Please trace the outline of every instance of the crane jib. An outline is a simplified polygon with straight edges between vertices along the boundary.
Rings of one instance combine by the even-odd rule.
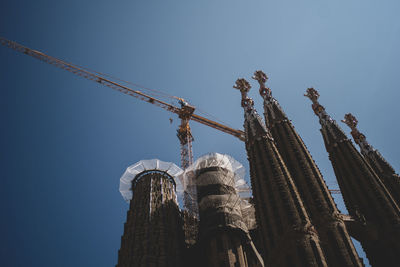
[[[2,37],[0,37],[0,43],[19,52],[23,53],[50,64],[82,77],[99,83],[103,85],[126,94],[140,99],[147,102],[158,106],[166,110],[179,115],[181,112],[181,108],[175,106],[150,96],[140,91],[132,89],[101,76],[78,67],[72,64],[45,54],[39,51],[34,50]],[[203,117],[193,114],[190,119],[239,138],[240,140],[244,141],[244,135],[243,131],[234,129]]]

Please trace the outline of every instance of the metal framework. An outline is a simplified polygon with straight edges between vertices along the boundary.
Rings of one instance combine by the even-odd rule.
[[[194,114],[195,108],[187,103],[181,98],[174,97],[179,100],[181,107],[178,107],[148,95],[140,91],[132,89],[113,81],[98,73],[94,73],[72,64],[45,54],[4,38],[0,36],[0,44],[20,52],[52,65],[70,72],[76,75],[101,84],[108,87],[152,104],[160,107],[170,112],[177,114],[181,121],[177,135],[180,141],[181,149],[181,165],[185,170],[193,161],[192,145],[193,137],[190,130],[189,121],[192,120],[236,137],[243,141],[244,141],[244,132],[240,130],[234,129],[222,124],[198,115]]]

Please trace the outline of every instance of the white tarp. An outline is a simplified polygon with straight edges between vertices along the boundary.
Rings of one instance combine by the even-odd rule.
[[[193,180],[195,175],[197,171],[204,168],[215,167],[220,167],[228,170],[234,173],[235,186],[234,186],[238,193],[242,197],[250,197],[250,187],[244,179],[245,175],[245,169],[243,165],[237,161],[232,157],[226,154],[214,153],[209,153],[199,158],[178,177],[183,185],[183,189],[186,190],[186,186],[195,184]]]
[[[254,229],[256,226],[254,207],[248,200],[251,196],[251,191],[250,187],[244,179],[246,171],[243,165],[227,154],[213,153],[209,153],[199,158],[180,175],[179,178],[183,186],[183,188],[193,199],[197,199],[197,193],[195,188],[197,172],[204,168],[214,167],[218,167],[226,169],[229,171],[234,173],[234,185],[237,195],[236,199],[233,195],[229,195],[229,199],[222,198],[226,201],[220,204],[226,208],[227,213],[234,213],[240,211],[242,215],[244,222],[247,226],[248,229]],[[209,200],[212,196],[208,196],[206,200]],[[213,196],[217,197],[221,198],[221,196]],[[215,207],[215,203],[211,202]]]
[[[182,195],[183,191],[183,187],[179,179],[175,179],[183,173],[182,169],[173,163],[169,162],[165,162],[157,159],[152,159],[150,160],[142,160],[128,167],[125,172],[120,179],[120,185],[119,190],[121,194],[125,201],[129,202],[132,198],[132,192],[131,188],[132,184],[132,181],[136,176],[144,171],[148,171],[153,170],[163,171],[167,173],[174,178],[176,185],[176,191],[178,196]]]

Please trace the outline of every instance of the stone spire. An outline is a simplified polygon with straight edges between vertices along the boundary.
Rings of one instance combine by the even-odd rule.
[[[271,127],[274,123],[283,121],[287,120],[287,117],[283,110],[276,99],[272,97],[272,93],[271,89],[265,86],[265,84],[268,79],[266,74],[260,70],[254,72],[254,74],[252,78],[258,81],[260,87],[259,92],[262,97],[264,101],[264,112],[265,120],[267,127]]]
[[[200,222],[199,227],[199,239],[198,243],[199,247],[202,251],[201,257],[204,261],[202,266],[229,267],[264,267],[263,261],[254,245],[249,233],[248,227],[245,222],[242,212],[243,201],[239,196],[235,187],[236,181],[243,178],[240,171],[245,168],[231,157],[217,153],[211,153],[200,158],[186,170],[187,176],[195,182],[199,207]]]
[[[118,262],[116,267],[134,267],[138,266],[177,267],[185,266],[183,261],[184,251],[184,236],[182,228],[183,223],[180,214],[178,204],[176,200],[176,181],[173,175],[179,172],[180,168],[171,163],[164,162],[156,160],[144,160],[130,166],[121,178],[120,191],[124,198],[130,202],[130,206],[127,215],[127,220],[124,226],[124,232],[121,238],[121,247],[118,253]]]
[[[315,114],[319,117],[319,121],[321,125],[322,126],[321,131],[325,131],[323,134],[324,137],[330,137],[324,142],[331,142],[335,140],[343,140],[348,139],[343,131],[331,117],[326,113],[325,108],[321,105],[318,103],[319,93],[313,88],[308,88],[306,93],[305,96],[309,98],[312,102],[312,108]]]
[[[357,232],[350,232],[353,236],[360,241],[372,266],[396,266],[400,258],[400,220],[400,210],[393,200],[385,187],[378,177],[337,124],[326,112],[323,106],[318,103],[319,94],[314,88],[308,88],[306,95],[313,103],[312,108],[320,120],[322,136],[334,170],[347,208],[350,214],[356,220],[358,225]]]
[[[329,266],[362,266],[356,251],[342,219],[332,197],[318,168],[303,141],[286,115],[276,99],[272,97],[271,90],[264,85],[268,78],[263,72],[259,70],[254,73],[253,79],[257,80],[260,86],[259,94],[263,97],[264,103],[264,114],[267,127],[270,131],[278,149],[291,175],[310,218],[318,233]]]
[[[246,80],[238,79],[234,88],[239,89],[242,95],[242,104],[245,120],[244,125],[246,137],[245,142],[249,161],[252,187],[257,221],[263,243],[263,252],[265,265],[277,267],[284,266],[328,266],[320,244],[319,238],[304,207],[291,176],[277,149],[270,133],[253,107],[253,101],[247,96],[250,86]]]
[[[393,168],[383,157],[379,152],[370,145],[366,139],[365,135],[360,132],[357,128],[358,120],[350,113],[345,115],[343,122],[351,128],[351,134],[356,144],[358,144],[360,148],[361,153],[382,181],[395,201],[398,206],[400,206],[400,178]]]

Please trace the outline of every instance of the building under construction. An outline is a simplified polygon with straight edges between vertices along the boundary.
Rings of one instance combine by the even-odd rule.
[[[181,121],[177,132],[181,147],[181,169],[174,164],[156,160],[143,160],[129,167],[121,178],[120,189],[122,195],[130,204],[119,251],[117,267],[141,266],[145,267],[218,266],[236,267],[259,266],[279,267],[364,266],[363,262],[356,251],[351,238],[359,240],[372,267],[400,266],[400,178],[392,167],[357,128],[358,121],[351,113],[346,114],[343,122],[351,128],[351,134],[360,151],[354,145],[344,132],[318,101],[319,94],[314,88],[307,88],[305,96],[312,100],[312,109],[319,119],[323,141],[333,167],[339,187],[349,214],[340,214],[323,177],[306,146],[270,89],[265,84],[268,78],[262,71],[255,71],[253,78],[258,82],[264,108],[264,120],[255,110],[253,100],[248,96],[251,86],[245,79],[238,79],[234,87],[241,92],[241,105],[244,110],[244,131],[235,129],[195,114],[195,108],[179,97],[169,96],[169,100],[179,100],[180,107],[161,100],[152,95],[156,90],[140,87],[150,93],[144,93],[112,80],[109,76],[80,67],[0,37],[0,44],[105,86],[162,108],[177,115]],[[229,156],[216,153],[205,155],[193,163],[192,144],[193,139],[189,125],[191,120],[231,135],[244,141],[250,168],[250,187],[244,180],[245,171],[241,164]]]
[[[400,178],[382,155],[367,142],[365,136],[358,131],[356,117],[347,113],[343,121],[351,128],[351,134],[360,148],[360,153],[337,123],[329,115],[318,101],[319,95],[315,89],[308,88],[305,95],[312,101],[312,109],[319,119],[324,144],[331,160],[342,195],[349,214],[340,214],[323,177],[306,146],[276,99],[272,97],[271,89],[266,87],[267,75],[257,70],[252,78],[258,81],[260,94],[264,102],[264,120],[256,111],[252,100],[248,95],[250,84],[244,79],[238,79],[234,87],[241,92],[241,104],[244,110],[244,125],[245,143],[250,169],[251,192],[244,179],[244,167],[230,156],[214,153],[203,156],[183,170],[173,164],[157,160],[143,161],[129,167],[121,179],[120,189],[123,196],[130,204],[122,238],[117,267],[146,266],[241,266],[301,267],[318,266],[364,266],[362,259],[358,255],[351,238],[360,242],[372,266],[377,267],[397,266],[400,259]]]

